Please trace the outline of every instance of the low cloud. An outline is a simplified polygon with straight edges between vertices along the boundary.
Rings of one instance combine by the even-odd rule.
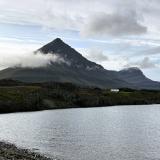
[[[149,57],[145,57],[139,64],[138,62],[139,67],[143,69],[151,68],[155,68],[156,67],[155,63],[151,61]]]
[[[90,60],[96,62],[101,62],[108,61],[108,57],[104,54],[102,50],[94,48],[90,49],[89,48],[86,52],[85,50],[85,57]]]
[[[55,53],[52,53],[44,54],[40,52],[35,53],[29,50],[34,50],[31,46],[28,51],[27,49],[28,49],[30,45],[23,45],[23,46],[16,43],[11,45],[12,44],[6,44],[0,45],[0,57],[1,55],[0,62],[0,69],[2,69],[10,67],[26,67],[31,68],[44,67],[52,63],[57,63],[59,64],[64,63],[68,65],[70,65],[70,62],[66,60],[62,57],[59,55]],[[7,47],[4,47],[5,46]]]
[[[137,67],[143,69],[147,69],[156,68],[159,66],[157,65],[152,61],[151,60],[149,57],[144,57],[141,61],[135,62],[128,62],[128,64],[123,67],[127,68],[132,67]]]
[[[156,55],[160,54],[160,46],[156,47],[154,47],[150,49],[146,50],[143,51],[143,53],[150,55]]]
[[[102,36],[102,37],[110,35],[111,36],[117,36],[134,35],[138,35],[143,34],[147,32],[147,28],[141,24],[139,22],[135,12],[130,12],[128,13],[112,13],[114,14],[98,13],[93,15],[89,17],[88,18],[86,23],[82,29],[81,33],[82,35],[87,37]]]
[[[31,52],[30,53],[22,54],[18,54],[11,57],[13,58],[6,56],[2,56],[4,57],[0,60],[0,64],[3,68],[12,67],[24,67],[31,68],[44,67],[52,63],[57,63],[59,64],[64,63],[68,65],[69,65],[69,62],[65,61],[64,58],[59,56],[59,55],[51,53],[45,54],[39,52],[35,54],[36,53]]]

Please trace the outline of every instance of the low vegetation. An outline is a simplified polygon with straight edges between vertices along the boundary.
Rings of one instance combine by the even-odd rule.
[[[52,159],[43,156],[37,153],[32,152],[26,149],[22,149],[18,148],[14,145],[9,143],[0,142],[0,160],[50,160]]]
[[[77,86],[69,83],[22,83],[17,81],[7,80],[2,80],[0,83],[0,113],[16,112],[23,111],[34,111],[48,109],[54,109],[80,107],[96,107],[101,106],[124,105],[148,104],[156,104],[160,103],[160,91],[148,90],[136,90],[124,88],[117,93],[111,92],[107,89],[91,88]]]

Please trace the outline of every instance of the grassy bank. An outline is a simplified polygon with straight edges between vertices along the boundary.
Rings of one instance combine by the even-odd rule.
[[[21,149],[16,147],[15,145],[3,142],[0,142],[0,160],[50,160],[52,159],[48,158],[36,153],[34,153],[26,149]]]
[[[160,104],[160,91],[139,90],[125,89],[120,89],[120,92],[116,93],[111,92],[107,89],[91,88],[77,86],[69,83],[50,83],[30,84],[18,83],[20,82],[9,83],[7,80],[7,83],[0,84],[0,113],[16,112],[23,111],[34,111],[48,109],[66,108],[77,107],[91,107],[119,105],[125,105],[148,104]]]

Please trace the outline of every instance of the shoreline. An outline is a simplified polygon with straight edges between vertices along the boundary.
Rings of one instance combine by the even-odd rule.
[[[23,160],[21,159],[26,160],[54,160],[52,159],[47,157],[40,154],[41,153],[32,152],[31,150],[27,149],[23,149],[18,147],[14,144],[12,144],[8,142],[0,141],[0,160]]]
[[[74,107],[70,106],[72,107],[61,107],[63,108],[57,107],[49,109],[34,110],[32,111],[33,110],[29,111],[19,111],[11,112],[7,112],[1,113],[0,111],[0,115],[7,114],[22,113],[28,113],[37,112],[46,111],[61,110],[76,109],[81,109],[96,108],[103,108],[118,107],[123,107],[127,106],[127,107],[131,106],[129,107],[134,106],[142,106],[146,105],[144,106],[148,105],[146,106],[153,105],[160,105],[160,103],[149,103],[145,104],[123,104],[125,105],[121,104],[114,105],[102,106],[94,106],[84,107],[78,106]],[[1,140],[0,142],[1,144]]]

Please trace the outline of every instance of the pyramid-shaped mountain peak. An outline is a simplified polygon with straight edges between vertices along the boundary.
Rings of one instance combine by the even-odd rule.
[[[58,38],[55,39],[51,42],[56,43],[64,43],[62,39]]]
[[[64,42],[64,41],[59,38],[57,38],[55,39],[42,47],[39,49],[37,50],[45,54],[50,53],[59,53],[61,49],[61,52],[65,50],[66,52],[66,50],[70,50],[72,48]]]
[[[66,45],[66,44],[61,38],[57,38],[55,39],[49,43],[47,44],[53,44]]]
[[[38,51],[43,52],[41,53],[46,54],[50,53],[58,55],[64,59],[66,61],[70,62],[70,64],[76,68],[83,68],[83,69],[88,67],[89,68],[96,68],[103,69],[103,67],[102,66],[88,60],[84,57],[77,51],[73,48],[64,42],[60,38],[56,38],[56,39],[42,47],[43,48],[38,49]]]

